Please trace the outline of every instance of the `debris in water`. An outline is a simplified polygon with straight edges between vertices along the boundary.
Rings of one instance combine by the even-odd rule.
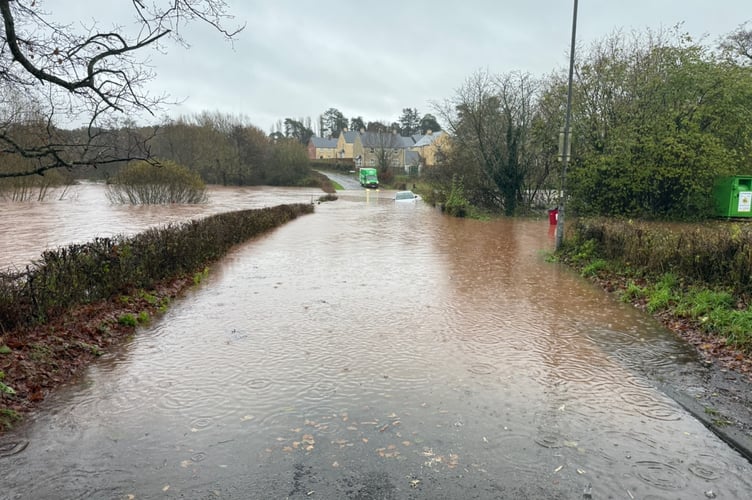
[[[709,490],[705,492],[706,499],[707,498],[712,499],[716,498],[717,495],[716,494],[713,490]]]
[[[583,499],[592,499],[592,488],[591,483],[588,483],[583,492]]]

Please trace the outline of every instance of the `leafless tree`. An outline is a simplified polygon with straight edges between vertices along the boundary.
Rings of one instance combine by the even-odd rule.
[[[154,114],[169,97],[165,95],[151,95],[144,85],[155,77],[148,60],[149,49],[164,50],[168,39],[187,46],[180,30],[189,22],[206,22],[231,42],[243,27],[229,29],[224,26],[231,18],[224,0],[132,0],[132,23],[105,29],[98,24],[63,24],[56,21],[54,13],[43,8],[41,0],[0,0],[0,13],[3,23],[0,33],[0,151],[4,157],[24,158],[23,168],[0,169],[0,178],[40,175],[52,169],[102,165],[134,159],[153,161],[146,141],[141,135],[138,150],[123,151],[109,140],[108,134],[121,127],[121,123],[138,114]],[[18,130],[28,130],[33,123],[36,134],[19,134]],[[71,125],[80,127],[76,134],[64,133]]]
[[[748,21],[738,27],[737,30],[728,35],[721,43],[721,49],[723,50],[733,58],[746,62],[748,64],[752,64],[752,23]]]
[[[402,142],[398,134],[387,132],[365,132],[361,137],[363,145],[367,152],[366,155],[369,159],[369,165],[372,158],[381,172],[385,173],[390,166],[399,166],[400,155],[403,151]]]
[[[466,163],[475,163],[471,167],[479,167],[495,185],[499,193],[500,203],[507,215],[516,213],[519,201],[523,199],[522,192],[527,177],[532,169],[531,138],[530,134],[540,87],[539,81],[526,73],[512,73],[494,76],[482,70],[472,75],[458,91],[455,97],[437,109],[448,124],[458,151],[454,159]]]

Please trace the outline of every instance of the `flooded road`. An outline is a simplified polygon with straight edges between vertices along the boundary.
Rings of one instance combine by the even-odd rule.
[[[691,349],[632,307],[617,302],[566,269],[544,261],[554,242],[548,220],[502,220],[490,222],[450,219],[424,203],[394,204],[389,192],[341,192],[339,201],[317,205],[315,211],[234,250],[206,280],[117,352],[105,354],[80,382],[55,394],[24,428],[0,440],[0,498],[355,498],[359,499],[614,498],[622,499],[747,498],[752,487],[749,464],[654,387],[654,381],[668,378],[697,362]],[[281,203],[310,193],[279,190]]]

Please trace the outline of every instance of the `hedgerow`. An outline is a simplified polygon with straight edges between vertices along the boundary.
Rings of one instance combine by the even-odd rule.
[[[311,204],[291,204],[267,208],[238,211],[213,215],[203,219],[153,228],[131,237],[97,238],[90,242],[45,251],[39,260],[31,263],[21,272],[0,272],[0,332],[9,331],[17,327],[45,321],[62,313],[74,306],[108,298],[133,289],[147,289],[159,280],[194,273],[220,258],[233,246],[304,214],[314,212]]]

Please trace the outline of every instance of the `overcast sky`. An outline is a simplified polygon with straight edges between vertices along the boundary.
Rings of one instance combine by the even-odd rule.
[[[367,121],[396,121],[404,107],[417,108],[420,114],[435,113],[431,104],[449,99],[470,75],[481,68],[497,74],[520,70],[539,76],[567,67],[572,23],[573,0],[373,0],[369,1],[299,0],[227,0],[236,23],[246,25],[233,46],[206,26],[192,25],[182,33],[192,47],[171,46],[166,56],[157,54],[152,58],[158,78],[150,85],[157,92],[167,91],[174,99],[185,99],[184,103],[164,111],[171,116],[209,111],[246,116],[250,122],[268,132],[278,119],[311,117],[315,124],[318,116],[331,107],[341,110],[348,119],[360,115]],[[749,0],[580,0],[576,39],[582,48],[618,29],[635,30],[669,28],[681,22],[684,30],[696,37],[706,36],[708,45],[752,18],[752,5]],[[120,8],[129,16],[130,0],[121,3],[63,0],[69,6],[64,15],[82,19],[115,15]],[[48,0],[45,4],[54,13],[58,1]],[[107,6],[106,14],[91,10]]]

